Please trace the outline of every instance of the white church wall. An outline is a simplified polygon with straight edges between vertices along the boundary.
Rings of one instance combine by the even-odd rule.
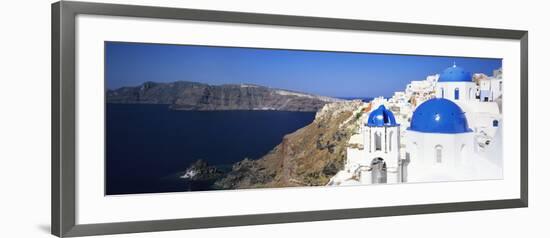
[[[439,82],[436,86],[436,97],[441,98],[445,98],[454,101],[454,102],[459,101],[475,100],[476,86],[474,82]],[[459,90],[458,101],[455,97],[455,91],[457,89]]]
[[[407,146],[410,156],[410,163],[408,166],[408,176],[407,180],[411,182],[436,181],[439,179],[459,179],[463,177],[461,171],[467,170],[467,168],[473,167],[472,161],[473,155],[473,133],[448,134],[430,133],[425,133],[413,131],[408,131],[407,137]],[[440,147],[440,152],[437,151]]]

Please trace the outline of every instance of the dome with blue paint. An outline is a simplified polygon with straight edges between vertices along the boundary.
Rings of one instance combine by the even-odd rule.
[[[439,77],[438,82],[472,82],[472,77],[471,73],[466,71],[463,68],[456,66],[456,64],[444,70]]]
[[[367,120],[367,126],[374,127],[392,126],[396,126],[398,125],[392,112],[388,110],[383,104],[376,109],[371,112]]]
[[[442,98],[433,98],[419,105],[413,113],[410,125],[409,130],[427,133],[464,133],[473,131],[469,127],[465,114],[459,106],[450,100]]]

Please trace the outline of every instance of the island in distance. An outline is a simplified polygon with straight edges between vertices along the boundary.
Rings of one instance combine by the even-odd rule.
[[[502,104],[503,81],[502,59],[449,56],[309,50],[123,42],[105,42],[104,76],[106,88],[104,92],[105,190],[107,195],[202,191],[236,189],[331,186],[486,180],[502,179],[502,131],[503,127]]]
[[[257,85],[243,84],[210,85],[202,83],[183,81],[177,81],[168,83],[152,82],[146,82],[138,86],[132,87],[124,87],[117,89],[107,91],[107,102],[112,103],[135,104],[166,104],[170,105],[170,109],[177,110],[213,111],[220,110],[266,110],[291,111],[316,112],[328,103],[342,101],[341,99],[334,98],[280,89],[271,88]]]
[[[211,85],[193,82],[178,81],[169,83],[147,82],[135,87],[125,87],[107,91],[107,103],[114,104],[166,104],[171,110],[194,111],[224,111],[237,110],[307,112],[315,114],[313,121],[300,129],[285,135],[268,153],[258,158],[243,158],[227,169],[222,169],[214,162],[198,159],[178,174],[179,178],[196,183],[208,182],[210,189],[236,189],[268,187],[313,186],[327,185],[329,179],[344,167],[347,142],[356,129],[358,117],[364,103],[360,100],[348,100],[256,85],[242,84]]]

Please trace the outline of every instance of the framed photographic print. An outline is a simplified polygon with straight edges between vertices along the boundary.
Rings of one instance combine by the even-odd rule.
[[[63,1],[52,4],[52,234],[62,237],[325,220],[523,207],[527,207],[527,76],[527,31],[246,13]]]

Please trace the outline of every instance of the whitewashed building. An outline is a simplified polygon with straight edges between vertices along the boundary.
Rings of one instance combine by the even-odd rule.
[[[494,97],[501,98],[502,92],[502,72],[500,68],[494,72],[488,89],[492,97],[488,99],[480,98],[480,94],[484,89],[483,79],[474,81],[471,74],[455,64],[444,70],[441,74],[428,76],[425,81],[414,81],[408,84],[404,92],[396,92],[388,101],[382,97],[375,98],[370,104],[373,109],[349,143],[356,146],[349,148],[344,169],[336,174],[327,185],[343,185],[389,183],[449,181],[480,179],[497,179],[502,177],[502,123],[501,110]],[[495,90],[494,85],[498,85]]]
[[[443,98],[448,99],[454,101],[467,101],[476,100],[476,84],[473,82],[471,74],[462,68],[455,65],[446,69],[443,72],[439,77],[438,81],[436,85],[436,96],[439,98]]]
[[[332,185],[357,184],[400,183],[403,179],[403,174],[401,169],[400,142],[400,127],[391,111],[381,104],[376,109],[372,110],[367,118],[362,124],[362,128],[359,134],[363,136],[363,142],[357,142],[357,136],[353,136],[350,140],[357,148],[348,148],[348,154],[344,170],[340,172],[328,183]]]
[[[400,158],[400,126],[397,122],[392,112],[383,105],[380,105],[379,107],[371,112],[367,120],[364,124],[364,130],[363,134],[364,138],[364,147],[366,155],[366,165],[370,166],[371,182],[374,183],[395,183],[401,180],[398,167]]]
[[[502,77],[502,69],[498,69],[493,71],[493,77],[482,77],[478,80],[479,88],[479,95],[478,97],[480,101],[485,102],[490,102],[495,101],[501,97],[503,84]]]
[[[407,182],[413,182],[433,181],[436,180],[442,181],[468,179],[473,162],[474,133],[470,128],[465,114],[459,106],[450,100],[443,98],[431,99],[420,105],[414,112],[408,132],[407,144],[406,145],[408,157],[411,161],[408,167],[408,172]]]

